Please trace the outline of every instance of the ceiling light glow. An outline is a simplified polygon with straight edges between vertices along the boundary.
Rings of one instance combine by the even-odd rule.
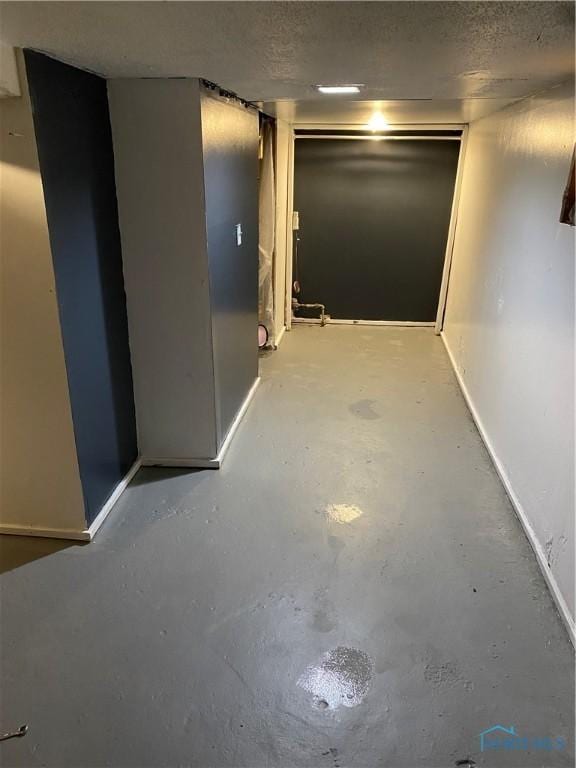
[[[373,115],[367,125],[367,128],[372,131],[378,131],[387,129],[390,125],[382,115],[377,113]]]
[[[317,85],[316,87],[319,92],[325,94],[345,94],[358,93],[362,86],[359,84],[348,84],[346,85]]]

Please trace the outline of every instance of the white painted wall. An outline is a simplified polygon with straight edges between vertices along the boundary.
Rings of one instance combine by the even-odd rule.
[[[574,229],[559,223],[561,201],[568,174],[574,139],[574,87],[571,82],[530,98],[471,125],[467,149],[443,335],[482,429],[528,531],[561,606],[563,600],[573,621],[574,613],[574,282],[575,272]]]
[[[203,167],[199,85],[198,79],[109,80],[108,87],[114,146],[116,177],[139,446],[143,459],[180,460],[213,458],[217,452],[213,357],[204,204]]]
[[[21,96],[20,81],[16,53],[16,49],[0,40],[0,98],[17,96]]]
[[[69,535],[86,530],[83,499],[78,467],[46,215],[29,97],[22,55],[18,51],[18,65],[22,96],[2,98],[0,102],[1,145],[0,150],[0,209],[1,297],[0,305],[1,395],[0,425],[1,437],[0,530],[5,531]]]
[[[291,195],[290,188],[292,172],[290,168],[293,137],[292,127],[287,123],[281,120],[276,121],[276,155],[275,159],[276,199],[275,255],[274,270],[274,305],[276,338],[281,339],[282,330],[286,324],[286,290],[287,260],[291,258],[291,250],[288,245],[287,237],[290,232],[287,226],[288,222],[288,210],[291,205]]]

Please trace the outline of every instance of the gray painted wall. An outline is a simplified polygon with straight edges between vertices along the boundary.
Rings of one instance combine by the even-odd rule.
[[[227,103],[207,93],[202,93],[201,106],[208,254],[214,352],[214,363],[219,446],[258,374],[257,328],[258,288],[258,117],[256,112],[235,104]],[[237,246],[236,223],[242,227],[242,244]]]
[[[217,449],[210,312],[201,141],[199,84],[197,80],[112,80],[108,85],[115,154],[117,191],[122,242],[140,452],[144,458],[209,458],[216,455]]]

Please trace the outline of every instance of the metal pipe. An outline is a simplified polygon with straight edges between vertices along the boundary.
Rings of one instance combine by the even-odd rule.
[[[293,311],[301,308],[310,309],[320,309],[320,314],[321,326],[326,326],[326,318],[325,305],[320,303],[300,303],[297,299],[293,298],[292,303]]]

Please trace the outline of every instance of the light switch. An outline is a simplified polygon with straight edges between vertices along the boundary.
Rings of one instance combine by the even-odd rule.
[[[236,236],[236,240],[237,246],[241,246],[242,242],[242,228],[241,223],[239,223],[235,225]]]

